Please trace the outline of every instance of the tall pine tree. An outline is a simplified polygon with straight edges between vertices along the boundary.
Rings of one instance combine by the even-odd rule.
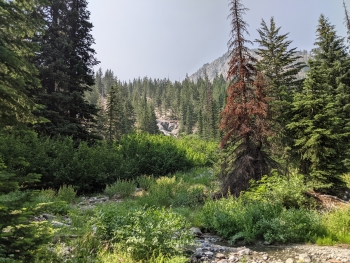
[[[87,9],[87,0],[50,0],[48,5],[45,10],[46,16],[46,31],[40,40],[41,48],[40,56],[37,64],[39,68],[41,81],[43,89],[37,90],[36,97],[39,103],[45,105],[46,108],[38,113],[48,119],[50,122],[37,126],[37,130],[42,134],[53,136],[58,134],[62,135],[71,136],[77,140],[89,140],[95,137],[91,134],[94,118],[97,112],[96,106],[88,103],[84,97],[84,93],[89,90],[94,83],[94,75],[92,67],[98,63],[94,57],[95,52],[92,47],[94,40],[90,32],[93,26],[89,21],[90,12]]]
[[[111,142],[114,140],[118,140],[125,134],[132,132],[135,122],[134,110],[127,96],[127,92],[121,84],[120,82],[116,82],[109,90],[107,102],[107,107],[106,112],[108,132],[108,137]]]
[[[277,27],[272,16],[269,26],[263,19],[261,23],[261,28],[257,30],[261,38],[255,40],[260,46],[256,52],[261,58],[256,65],[259,71],[263,73],[268,82],[268,86],[267,93],[269,100],[271,123],[271,127],[274,131],[274,136],[270,139],[272,152],[279,155],[282,160],[288,160],[290,155],[289,151],[291,143],[291,136],[285,128],[290,121],[292,116],[291,109],[292,107],[293,93],[300,91],[302,80],[297,80],[297,74],[302,68],[306,66],[303,62],[299,62],[301,57],[296,55],[296,48],[289,48],[292,41],[287,39],[289,33],[284,34],[280,34],[280,27]]]
[[[312,59],[308,62],[310,70],[304,83],[302,92],[294,95],[293,109],[294,113],[293,122],[287,126],[295,136],[295,148],[298,152],[300,157],[300,168],[302,173],[329,187],[340,184],[339,176],[348,170],[345,166],[345,162],[348,153],[350,134],[350,59],[344,44],[344,40],[336,35],[335,27],[331,24],[325,16],[321,15],[317,29],[317,38],[315,43],[316,47],[313,51],[314,55]]]

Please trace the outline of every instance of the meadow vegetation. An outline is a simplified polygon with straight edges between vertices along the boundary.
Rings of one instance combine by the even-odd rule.
[[[28,192],[32,194],[32,198],[22,205],[23,209],[31,209],[31,214],[26,217],[31,222],[28,227],[35,225],[35,236],[40,238],[36,246],[28,248],[25,253],[16,246],[1,246],[2,262],[149,262],[153,263],[164,262],[188,262],[189,256],[184,253],[186,247],[192,243],[194,239],[190,232],[190,227],[195,227],[218,234],[233,245],[239,241],[251,244],[257,241],[265,241],[270,243],[309,242],[324,245],[333,245],[339,243],[350,243],[350,208],[346,206],[342,208],[331,210],[323,210],[314,199],[305,193],[313,188],[303,177],[295,172],[286,177],[280,175],[276,172],[273,176],[263,178],[259,181],[251,181],[251,187],[238,197],[230,195],[225,198],[213,199],[221,189],[214,168],[205,165],[209,163],[209,154],[205,157],[189,148],[192,143],[186,142],[188,149],[180,142],[179,153],[187,153],[187,161],[193,164],[192,168],[162,175],[154,174],[140,174],[132,179],[116,177],[113,183],[104,185],[103,190],[86,194],[78,194],[76,185],[62,185],[58,189],[50,188]],[[110,196],[109,202],[90,207],[84,207],[77,204],[93,194],[99,196]],[[22,198],[27,192],[22,190],[1,196],[2,200],[13,200]],[[42,222],[34,222],[32,217],[47,213],[56,217]],[[53,225],[52,221],[66,222],[67,218],[72,222],[59,227]],[[162,137],[150,136],[150,142],[156,141],[161,148]],[[32,236],[23,233],[28,240],[34,240]],[[77,155],[81,148],[72,148]],[[214,146],[210,157],[215,158]],[[27,167],[37,167],[28,163]],[[197,146],[201,143],[192,141]],[[135,139],[136,135],[127,138]],[[58,142],[52,139],[53,145]],[[171,139],[163,137],[167,142]],[[25,246],[20,242],[21,249]],[[43,141],[48,144],[48,139]],[[152,158],[150,153],[147,158]]]

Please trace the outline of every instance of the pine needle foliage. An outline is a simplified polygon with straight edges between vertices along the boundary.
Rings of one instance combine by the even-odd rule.
[[[344,43],[344,39],[337,36],[335,28],[324,15],[321,15],[317,29],[317,38],[315,43],[316,47],[313,51],[314,55],[312,59],[308,62],[310,70],[304,83],[302,92],[294,95],[293,110],[294,114],[293,121],[286,126],[291,130],[295,137],[294,150],[298,152],[300,157],[300,168],[302,173],[320,182],[329,187],[334,187],[340,184],[340,175],[347,171],[346,165],[350,135],[349,129],[350,105],[350,94],[349,90],[350,76],[350,60]]]
[[[271,17],[269,26],[263,19],[261,23],[261,28],[257,30],[261,38],[255,40],[260,46],[256,52],[261,58],[256,65],[258,70],[262,72],[267,80],[268,89],[267,93],[269,100],[271,123],[271,127],[274,132],[273,136],[270,140],[272,145],[271,149],[272,153],[282,157],[285,161],[290,155],[289,151],[291,142],[291,136],[285,126],[290,122],[292,114],[291,112],[293,96],[293,93],[300,91],[303,79],[297,79],[297,74],[302,68],[306,66],[304,62],[300,62],[301,57],[296,55],[297,53],[296,48],[288,48],[292,42],[288,37],[289,33],[281,34],[280,31],[281,27],[277,27],[274,18]]]
[[[32,123],[37,122],[39,118],[33,116],[32,111],[37,105],[28,96],[29,90],[39,86],[38,72],[34,65],[31,61],[38,50],[38,45],[34,42],[29,40],[33,38],[34,35],[43,30],[42,18],[38,15],[37,8],[40,4],[41,0],[26,1],[22,0],[14,1],[1,1],[0,3],[0,23],[1,27],[0,34],[0,126],[14,125],[19,122],[24,123]]]
[[[222,190],[224,194],[230,193],[237,195],[249,186],[249,180],[253,179],[257,180],[269,172],[270,160],[263,151],[262,147],[270,131],[267,119],[268,115],[268,107],[266,93],[266,83],[262,74],[258,72],[255,65],[256,60],[250,53],[245,44],[253,43],[245,38],[245,34],[248,34],[247,27],[247,23],[243,20],[243,16],[248,9],[244,7],[240,0],[232,0],[230,3],[231,33],[231,38],[228,44],[230,55],[229,67],[227,79],[230,83],[227,92],[227,97],[226,106],[221,114],[221,119],[220,128],[225,134],[220,145],[224,150],[225,155],[221,170],[221,175],[223,183]]]

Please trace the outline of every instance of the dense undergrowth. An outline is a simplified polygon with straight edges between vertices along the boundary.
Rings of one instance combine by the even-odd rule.
[[[151,135],[143,133],[124,136],[120,141],[110,144],[104,141],[91,146],[84,142],[76,146],[72,138],[62,137],[52,139],[45,137],[39,138],[34,131],[14,130],[0,134],[0,157],[6,166],[7,171],[24,178],[31,173],[41,174],[41,181],[30,187],[59,189],[63,184],[73,185],[79,194],[86,193],[100,192],[104,190],[107,184],[112,184],[118,179],[132,179],[137,176],[145,174],[157,177],[180,171],[185,171],[195,167],[207,166],[215,162],[216,151],[218,150],[217,143],[208,143],[203,140],[191,138],[179,140],[161,135]]]
[[[303,176],[293,172],[286,178],[276,173],[257,182],[251,182],[251,187],[237,198],[232,196],[215,200],[220,189],[214,170],[210,166],[215,160],[216,143],[210,144],[191,138],[176,140],[167,137],[136,134],[124,137],[120,142],[111,145],[102,143],[90,146],[83,143],[77,148],[70,139],[38,138],[34,133],[21,131],[4,134],[0,137],[1,146],[0,185],[1,192],[0,199],[0,239],[7,242],[0,243],[0,262],[149,262],[154,263],[171,262],[175,263],[188,262],[188,257],[183,250],[194,241],[188,229],[194,226],[217,234],[234,244],[238,241],[253,243],[257,241],[266,241],[271,243],[308,242],[326,245],[341,243],[350,243],[350,210],[348,206],[331,210],[322,209],[316,200],[305,194],[313,188],[312,184],[307,182]],[[108,196],[111,201],[91,207],[78,206],[80,202],[93,194],[99,196]],[[47,221],[37,222],[33,218],[44,213],[55,216]],[[63,222],[61,226],[55,227],[52,221]],[[29,187],[47,187],[41,190],[34,190]],[[344,181],[349,182],[349,176],[344,176]],[[40,184],[38,174],[42,174]],[[66,225],[68,219],[71,225]]]

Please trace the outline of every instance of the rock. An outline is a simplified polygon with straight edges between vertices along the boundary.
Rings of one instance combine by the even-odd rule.
[[[292,258],[288,258],[285,262],[286,263],[294,263],[294,260]]]
[[[311,261],[311,259],[309,255],[305,253],[306,254],[300,254],[299,257],[299,261],[304,262],[302,263],[306,262],[304,263],[310,263]]]
[[[228,260],[224,259],[220,259],[222,260],[217,261],[217,263],[228,263]]]
[[[263,260],[267,260],[269,258],[268,255],[264,255],[262,258]]]
[[[206,251],[205,253],[204,251],[204,255],[208,257],[212,257],[214,254],[214,253],[210,251]]]
[[[227,257],[225,255],[221,253],[217,253],[216,256],[217,259],[224,259]]]
[[[249,248],[245,248],[243,249],[242,249],[237,252],[239,254],[237,255],[244,256],[242,255],[247,255],[251,254],[251,252]]]
[[[194,236],[199,237],[203,235],[203,234],[200,229],[195,227],[192,227],[191,226],[190,231]]]
[[[62,218],[66,224],[71,225],[72,221],[68,216],[66,216],[62,217]]]
[[[52,221],[51,224],[55,227],[69,227],[69,225],[56,221]]]
[[[52,216],[54,215],[44,213],[43,215],[42,213],[42,217],[46,219],[46,220],[50,220],[56,218],[56,216]]]
[[[232,262],[238,261],[238,258],[234,255],[230,255],[228,259],[231,263]]]
[[[89,203],[95,203],[97,200],[97,198],[95,197],[93,197],[89,199]]]

